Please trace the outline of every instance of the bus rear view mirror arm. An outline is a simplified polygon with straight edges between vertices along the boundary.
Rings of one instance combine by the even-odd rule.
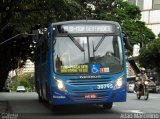
[[[125,43],[126,49],[127,49],[131,51],[133,51],[133,47],[130,43],[128,37],[123,37]]]

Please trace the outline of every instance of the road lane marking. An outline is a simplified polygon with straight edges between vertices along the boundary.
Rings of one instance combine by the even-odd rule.
[[[122,112],[129,113],[145,113],[140,110],[125,110]]]
[[[140,110],[130,110],[130,112],[135,113],[145,113]]]

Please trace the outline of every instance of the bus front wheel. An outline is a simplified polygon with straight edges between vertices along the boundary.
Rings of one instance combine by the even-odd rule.
[[[104,103],[103,106],[104,109],[111,109],[113,105],[113,102],[109,102],[111,103]]]
[[[39,102],[43,102],[43,101],[42,97],[38,94],[38,98]]]

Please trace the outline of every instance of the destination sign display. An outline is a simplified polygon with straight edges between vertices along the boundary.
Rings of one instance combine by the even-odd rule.
[[[114,25],[108,24],[69,24],[65,25],[61,25],[59,28],[59,32],[62,33],[114,33]]]
[[[74,65],[72,66],[61,66],[61,68],[60,72],[63,73],[88,73],[88,65]]]

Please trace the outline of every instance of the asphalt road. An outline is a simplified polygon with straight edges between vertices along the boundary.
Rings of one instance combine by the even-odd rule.
[[[63,106],[59,107],[55,110],[53,110],[47,105],[39,102],[38,99],[38,95],[35,93],[0,93],[0,101],[8,101],[8,111],[6,115],[9,116],[16,116],[20,118],[28,118],[33,117],[38,119],[43,118],[41,119],[48,118],[75,118],[84,118],[82,119],[89,118],[111,118],[113,115],[120,116],[125,113],[159,113],[160,115],[160,94],[156,94],[152,93],[149,95],[149,99],[147,101],[143,99],[139,100],[136,99],[136,95],[133,93],[128,93],[127,96],[127,102],[119,103],[114,103],[113,108],[110,110],[103,110],[101,106],[93,105],[77,105]]]

